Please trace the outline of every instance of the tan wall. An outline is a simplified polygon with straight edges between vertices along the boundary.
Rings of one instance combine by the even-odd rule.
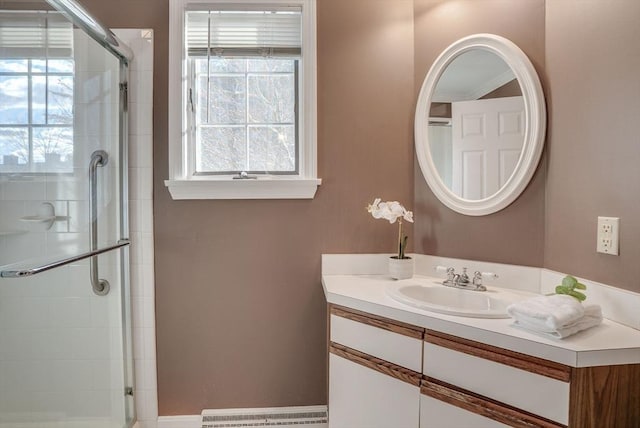
[[[633,0],[600,1],[596,0],[547,0],[546,17],[547,36],[546,57],[547,74],[551,96],[547,192],[545,266],[630,290],[640,292],[640,137],[640,2]],[[620,257],[596,253],[596,216],[620,217]]]
[[[322,0],[318,2],[319,176],[324,180],[313,201],[172,201],[162,181],[167,178],[167,46],[168,0],[82,0],[89,10],[111,27],[152,27],[156,30],[154,107],[155,157],[154,190],[157,334],[159,411],[161,415],[198,414],[204,408],[255,407],[326,404],[325,302],[320,281],[320,259],[321,253],[394,252],[395,229],[386,223],[371,219],[364,207],[376,197],[399,200],[410,206],[413,196],[412,142],[413,76],[413,9],[412,0]]]
[[[415,169],[415,222],[414,231],[416,252],[461,258],[536,266],[543,264],[544,226],[545,155],[530,185],[512,205],[497,213],[481,217],[470,217],[455,213],[440,202],[429,189],[416,162]],[[433,61],[446,47],[459,38],[476,33],[494,33],[512,40],[526,53],[540,74],[544,75],[544,0],[442,0],[414,0],[415,28],[415,93],[417,94]]]
[[[517,79],[514,78],[513,80],[479,98],[482,99],[488,99],[508,97],[522,96],[522,92],[519,84]]]

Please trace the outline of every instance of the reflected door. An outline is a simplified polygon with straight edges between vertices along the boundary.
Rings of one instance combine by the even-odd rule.
[[[473,200],[483,199],[496,193],[510,178],[520,157],[524,134],[524,104],[522,96],[457,102],[452,103],[452,178],[453,192],[463,198]]]

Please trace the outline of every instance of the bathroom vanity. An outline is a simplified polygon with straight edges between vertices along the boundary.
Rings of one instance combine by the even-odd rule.
[[[428,311],[409,306],[391,298],[389,290],[399,283],[380,273],[364,274],[367,269],[363,264],[347,274],[336,274],[340,269],[325,269],[323,264],[323,285],[328,304],[329,330],[329,424],[330,428],[377,427],[419,428],[505,427],[640,427],[640,331],[605,319],[602,325],[563,340],[548,339],[512,327],[510,319],[472,318]],[[438,280],[417,275],[406,283]]]

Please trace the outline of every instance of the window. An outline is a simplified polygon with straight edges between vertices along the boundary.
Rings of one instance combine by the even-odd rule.
[[[15,173],[19,172],[40,173],[71,172],[73,167],[73,60],[26,59],[16,60],[0,59],[0,154],[2,155],[0,172]]]
[[[174,199],[312,198],[320,182],[316,176],[315,151],[315,0],[254,2],[250,4],[210,1],[191,4],[186,0],[171,0],[170,97],[170,178],[166,183]],[[173,37],[177,31],[181,37]]]
[[[297,72],[298,60],[251,59],[194,58],[192,62],[192,71],[191,87],[193,104],[190,108],[194,125],[190,135],[193,140],[196,158],[195,174],[238,174],[244,171],[253,174],[296,174],[298,170],[298,137],[296,127]]]
[[[73,109],[74,63],[71,57],[72,33],[70,24],[59,13],[45,12],[3,11],[0,15],[0,173],[60,173],[71,172],[73,167]]]

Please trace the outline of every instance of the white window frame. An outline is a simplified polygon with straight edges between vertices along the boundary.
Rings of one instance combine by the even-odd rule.
[[[235,179],[229,175],[193,175],[190,166],[196,151],[188,140],[188,127],[186,91],[189,70],[184,40],[184,19],[186,7],[190,4],[202,6],[237,2],[228,0],[170,0],[169,68],[169,178],[165,183],[173,199],[179,200],[186,199],[312,199],[321,181],[317,176],[317,96],[316,83],[317,79],[316,62],[316,0],[248,0],[242,3],[259,6],[296,5],[302,7],[302,25],[303,29],[302,56],[300,63],[300,112],[298,120],[299,132],[299,170],[297,175],[272,175],[260,176],[256,179]]]

